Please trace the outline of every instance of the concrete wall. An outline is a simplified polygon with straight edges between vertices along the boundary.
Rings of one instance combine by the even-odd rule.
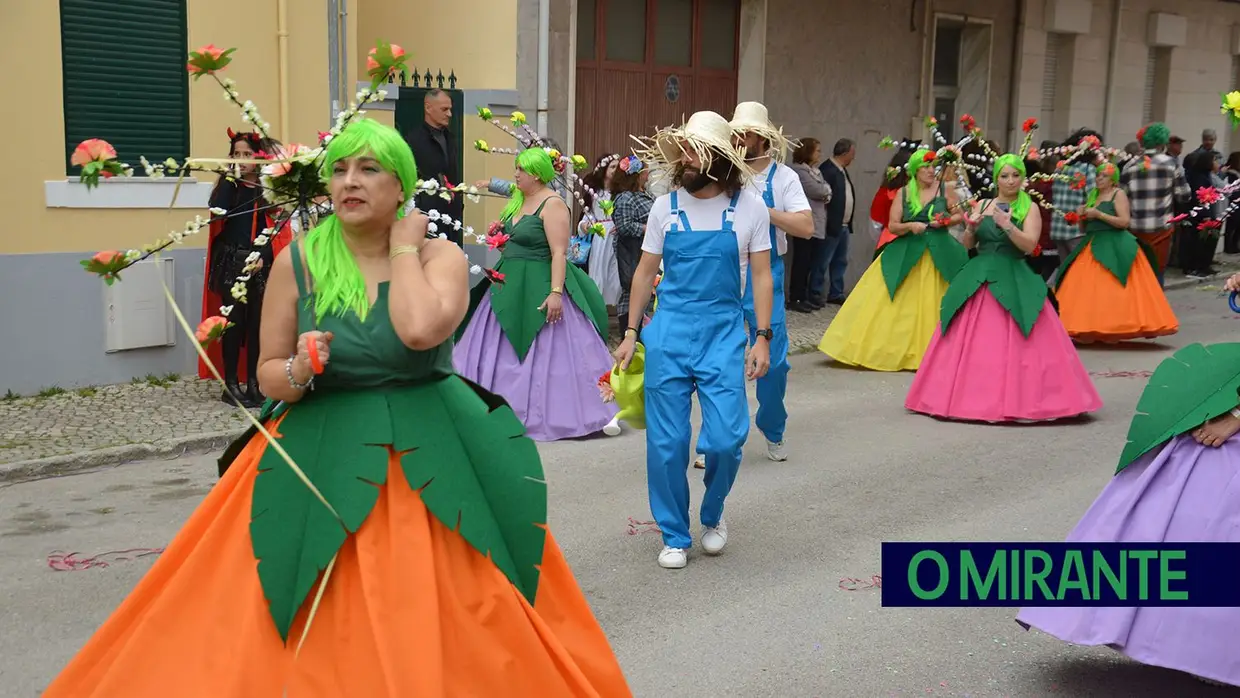
[[[1022,49],[1022,63],[1017,77],[1021,114],[1032,116],[1053,112],[1056,117],[1043,136],[1062,139],[1072,129],[1087,126],[1101,131],[1108,142],[1118,146],[1132,140],[1142,124],[1150,42],[1151,13],[1160,12],[1181,16],[1187,21],[1186,44],[1164,49],[1156,86],[1153,119],[1166,121],[1172,131],[1186,139],[1188,148],[1196,147],[1202,128],[1214,128],[1220,135],[1220,149],[1240,148],[1224,116],[1219,113],[1219,94],[1237,87],[1233,66],[1233,34],[1240,23],[1240,6],[1209,0],[1074,0],[1091,6],[1087,32],[1068,39],[1072,50],[1062,55],[1058,71],[1061,78],[1056,105],[1042,104],[1042,76],[1048,38],[1047,25],[1052,19],[1054,0],[1028,0]],[[1108,74],[1117,7],[1120,15],[1113,76]],[[1111,110],[1106,109],[1108,94],[1111,100]]]

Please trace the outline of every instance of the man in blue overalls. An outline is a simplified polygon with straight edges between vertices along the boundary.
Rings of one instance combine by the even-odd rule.
[[[789,338],[786,324],[784,256],[788,248],[787,236],[809,239],[814,235],[812,212],[796,171],[781,163],[787,159],[789,144],[783,133],[770,122],[766,106],[756,102],[745,102],[738,105],[730,124],[735,138],[744,148],[751,173],[750,189],[764,200],[771,220],[768,231],[772,246],[771,265],[774,292],[770,328],[773,333],[770,343],[771,368],[757,383],[758,408],[755,423],[766,439],[768,458],[778,462],[786,461],[785,430],[788,416],[785,405],[789,369]],[[745,316],[750,329],[750,342],[754,341],[755,320],[753,294],[747,289],[744,299]]]
[[[723,516],[724,503],[737,476],[750,421],[745,381],[762,377],[769,366],[770,317],[773,292],[770,264],[769,214],[758,198],[744,188],[749,173],[739,149],[733,145],[728,121],[714,112],[698,112],[682,127],[660,131],[643,159],[670,165],[672,190],[656,200],[649,214],[642,255],[632,281],[628,328],[615,356],[622,369],[631,361],[640,331],[645,348],[645,394],[648,486],[652,513],[663,534],[664,547],[657,558],[663,568],[684,568],[691,546],[688,471],[692,436],[691,399],[696,390],[702,411],[702,427],[697,447],[706,454],[705,492],[700,511],[703,550],[709,554],[721,553],[728,539]],[[748,287],[755,300],[756,341],[747,349],[742,297]],[[659,305],[646,329],[638,330],[661,262],[666,272],[659,286]]]

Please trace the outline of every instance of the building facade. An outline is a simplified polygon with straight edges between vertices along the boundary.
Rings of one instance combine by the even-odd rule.
[[[160,273],[193,327],[200,318],[205,239],[169,249],[161,261],[138,264],[109,288],[78,264],[101,249],[124,249],[154,242],[204,212],[215,178],[204,176],[177,184],[172,179],[114,178],[88,193],[68,163],[71,150],[84,138],[103,137],[130,163],[141,153],[156,163],[167,157],[225,157],[229,142],[225,129],[245,130],[239,111],[209,78],[191,81],[186,70],[186,51],[207,44],[238,49],[225,72],[270,123],[273,136],[286,143],[313,143],[365,78],[365,53],[380,39],[403,45],[419,71],[456,77],[460,110],[472,114],[479,105],[491,105],[501,114],[517,104],[515,61],[517,0],[461,0],[447,5],[423,0],[296,0],[191,2],[187,0],[46,0],[4,4],[0,12],[0,63],[21,68],[2,71],[0,82],[16,106],[9,110],[8,166],[0,174],[6,224],[0,247],[0,392],[27,395],[53,386],[67,388],[124,382],[139,376],[194,372],[196,356],[165,300]],[[478,137],[497,141],[495,129],[475,119],[463,119],[463,169],[469,179],[511,172],[510,163],[474,151],[468,144]],[[371,107],[369,115],[394,125],[401,116],[420,122],[418,90],[392,89],[386,102]],[[466,206],[466,222],[482,230],[501,206],[495,201]]]

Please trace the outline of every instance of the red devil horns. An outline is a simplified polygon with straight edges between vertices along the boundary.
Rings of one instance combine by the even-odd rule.
[[[237,135],[230,126],[229,128],[228,126],[227,133],[227,134],[230,140],[235,139]]]

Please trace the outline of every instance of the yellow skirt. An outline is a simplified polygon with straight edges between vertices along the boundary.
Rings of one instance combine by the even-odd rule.
[[[894,300],[889,295],[882,271],[881,258],[873,261],[829,326],[819,346],[821,352],[844,364],[880,371],[917,370],[939,321],[941,301],[949,284],[936,269],[928,249],[913,267],[897,291]]]

